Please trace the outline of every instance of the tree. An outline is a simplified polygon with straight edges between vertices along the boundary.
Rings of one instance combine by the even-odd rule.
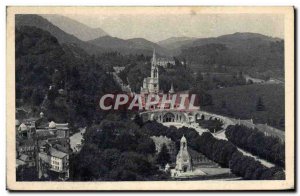
[[[33,89],[32,96],[31,95],[32,103],[33,105],[38,106],[41,104],[44,98],[43,92],[40,92],[43,90],[39,89]]]
[[[259,97],[256,105],[256,110],[259,111],[265,111],[265,106],[261,97]]]
[[[196,78],[196,82],[199,83],[203,81],[203,76],[201,71],[198,71],[197,74]]]
[[[137,152],[144,154],[154,154],[156,149],[155,148],[155,144],[151,138],[147,137],[142,137],[144,138],[140,138],[138,141],[137,150],[136,148]]]
[[[221,105],[222,108],[226,108],[227,106],[226,101],[224,100],[222,100]]]
[[[143,125],[143,121],[141,117],[139,116],[141,115],[136,114],[134,120],[134,121],[137,125],[142,126]]]
[[[157,158],[157,162],[160,166],[164,167],[166,164],[170,162],[170,155],[168,151],[167,147],[164,143],[163,145],[160,152],[158,154]]]
[[[279,122],[279,126],[283,128],[286,126],[285,125],[285,121],[284,117],[282,118],[280,118]],[[283,130],[284,130],[285,129],[283,129]]]

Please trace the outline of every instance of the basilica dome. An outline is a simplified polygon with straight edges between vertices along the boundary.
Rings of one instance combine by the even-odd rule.
[[[52,120],[49,124],[49,128],[53,128],[51,129],[56,128],[56,123],[53,121]]]

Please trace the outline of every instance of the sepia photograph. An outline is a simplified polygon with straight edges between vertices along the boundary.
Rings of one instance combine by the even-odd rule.
[[[13,7],[7,6],[7,132],[7,189],[14,190],[192,190],[294,190],[295,167],[294,87],[294,7],[288,7]]]

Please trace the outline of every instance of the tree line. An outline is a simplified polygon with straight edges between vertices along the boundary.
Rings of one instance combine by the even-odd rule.
[[[280,142],[278,138],[270,136],[266,136],[260,131],[256,129],[252,129],[242,125],[232,125],[228,126],[225,133],[227,138],[233,143],[239,147],[244,149],[250,152],[279,166],[284,167],[285,165],[285,147],[284,143]]]
[[[260,162],[251,157],[244,155],[229,141],[216,139],[211,133],[206,132],[202,134],[199,138],[197,142],[198,146],[197,150],[201,152],[205,155],[210,159],[220,164],[221,166],[230,168],[231,172],[248,180],[280,180],[285,179],[285,173],[281,168],[277,167],[268,168],[260,163]]]

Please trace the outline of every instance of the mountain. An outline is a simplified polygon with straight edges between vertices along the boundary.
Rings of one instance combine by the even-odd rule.
[[[122,53],[127,54],[138,54],[151,55],[153,51],[154,47],[155,48],[157,53],[162,56],[168,56],[170,55],[169,51],[164,48],[163,48],[157,44],[142,38],[135,38],[126,40],[114,37],[108,36],[103,36],[105,37],[100,37],[96,39],[88,41],[88,43],[93,44],[100,47],[113,50],[116,50]]]
[[[94,45],[90,44],[79,39],[73,35],[69,34],[65,32],[61,29],[51,23],[46,19],[38,15],[28,14],[16,15],[15,18],[15,22],[16,28],[19,28],[23,26],[33,26],[39,28],[48,32],[52,35],[57,39],[59,43],[71,43],[75,44],[83,49],[90,54],[97,54],[105,52],[105,50],[104,49]]]
[[[104,114],[99,110],[97,112],[99,98],[106,92],[113,92],[119,89],[112,76],[106,73],[98,62],[75,44],[66,43],[62,44],[52,35],[48,32],[32,26],[22,26],[16,29],[15,47],[16,47],[15,57],[16,63],[16,94],[17,106],[28,106],[31,108],[35,108],[33,116],[38,114],[42,108],[49,119],[53,119],[56,122],[69,122],[78,126],[82,126],[86,123],[90,123],[94,120],[100,121]],[[65,94],[61,95],[58,90],[63,89]],[[48,89],[51,84],[52,88]]]
[[[139,48],[143,50],[150,50],[152,54],[153,48],[155,48],[155,49],[158,54],[165,55],[169,56],[170,54],[170,53],[166,48],[162,47],[158,44],[152,42],[143,38],[132,38],[134,39],[130,39],[126,40],[129,41],[133,43]]]
[[[77,21],[64,16],[58,15],[47,14],[45,15],[40,15],[44,18],[45,18],[53,24],[58,27],[65,32],[73,35],[81,40],[86,41],[98,38],[103,36],[108,35],[105,31],[100,28],[92,28]]]
[[[181,49],[191,47],[200,46],[208,44],[224,44],[231,48],[241,48],[246,47],[249,45],[258,45],[267,44],[271,42],[281,41],[281,39],[271,37],[256,33],[251,33],[245,32],[247,33],[241,33],[237,32],[237,33],[219,36],[220,37],[206,38],[202,38],[196,39],[191,42],[185,44],[181,46]]]
[[[23,26],[33,26],[39,28],[48,32],[52,35],[57,38],[58,42],[62,44],[74,44],[84,50],[89,54],[93,54],[95,55],[107,52],[117,51],[124,54],[138,54],[151,55],[153,51],[153,48],[155,48],[158,54],[162,56],[168,56],[170,55],[169,51],[163,48],[157,44],[141,38],[137,38],[126,40],[106,35],[106,36],[99,37],[95,39],[87,41],[83,41],[79,39],[75,36],[65,32],[65,31],[58,27],[53,24],[43,17],[38,15],[27,14],[25,15],[16,15],[15,18],[16,28],[19,28]]]
[[[157,44],[165,48],[172,49],[180,48],[181,46],[192,42],[198,38],[192,37],[170,37],[170,38],[157,42]]]
[[[181,58],[185,58],[189,63],[195,67],[204,66],[208,67],[214,65],[222,65],[229,69],[230,67],[237,71],[242,71],[252,75],[265,74],[265,76],[269,76],[282,77],[284,72],[284,40],[254,33],[233,33],[235,34],[225,35],[213,38],[203,38],[195,40],[192,42],[185,45],[181,46]]]

